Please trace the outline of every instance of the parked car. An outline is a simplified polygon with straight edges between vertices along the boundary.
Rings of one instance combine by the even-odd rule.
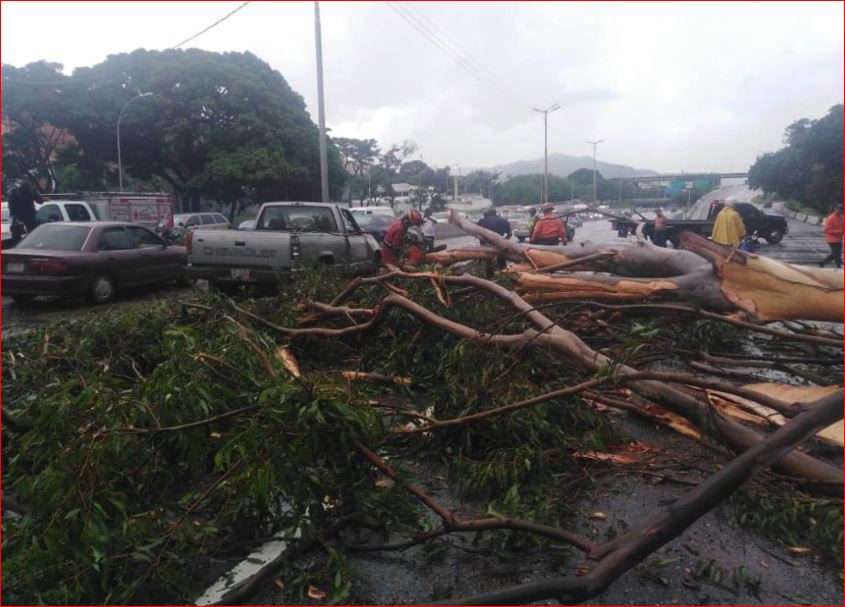
[[[197,229],[188,231],[187,242],[189,261],[187,272],[191,278],[207,279],[211,287],[233,294],[241,285],[252,285],[261,290],[268,290],[288,281],[303,264],[316,263],[341,266],[356,271],[376,269],[380,264],[380,248],[373,236],[363,231],[348,208],[329,203],[293,202],[271,202],[263,204],[256,219],[256,228],[252,231],[228,231]]]
[[[111,300],[118,289],[185,279],[184,268],[188,260],[185,247],[169,245],[149,228],[128,222],[51,222],[37,227],[14,248],[3,253],[2,292],[20,302],[26,302],[43,295],[68,297],[85,296],[94,303],[103,303]]]
[[[188,213],[184,214],[179,214],[175,215],[173,221],[175,226],[187,229],[202,227],[204,229],[228,229],[232,226],[223,214],[219,213]]]
[[[369,206],[367,207],[350,207],[349,210],[356,218],[360,215],[371,215],[375,214],[393,218],[396,214],[391,206]]]

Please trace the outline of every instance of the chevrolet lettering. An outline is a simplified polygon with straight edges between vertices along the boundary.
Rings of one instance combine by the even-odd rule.
[[[271,258],[276,256],[277,251],[272,249],[264,249],[244,248],[240,247],[236,248],[217,247],[219,248],[208,247],[204,247],[204,255],[209,256],[217,256],[224,257],[228,256],[237,257],[262,257]]]

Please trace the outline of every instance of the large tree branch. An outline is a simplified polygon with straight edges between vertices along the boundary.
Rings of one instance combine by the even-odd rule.
[[[561,328],[515,293],[491,281],[472,276],[442,277],[446,283],[477,286],[506,301],[541,330],[528,330],[512,335],[497,335],[479,331],[440,316],[403,296],[391,295],[384,298],[369,321],[341,329],[321,328],[296,329],[281,327],[236,306],[237,310],[267,327],[289,336],[313,335],[322,336],[341,336],[371,330],[383,321],[389,307],[400,307],[428,324],[464,339],[507,348],[521,348],[527,345],[550,347],[580,365],[587,371],[595,372],[613,364],[611,359],[591,348],[576,335]],[[627,382],[631,389],[644,397],[660,404],[690,420],[700,428],[713,428],[717,436],[736,451],[742,451],[762,441],[764,436],[734,420],[714,414],[708,403],[690,392],[681,385],[646,379],[638,379]],[[826,489],[841,492],[843,479],[841,470],[801,452],[788,454],[777,466],[786,475],[819,483]],[[616,365],[620,377],[636,374],[638,370],[626,365]]]
[[[433,604],[468,605],[521,604],[546,599],[553,599],[568,603],[578,602],[601,593],[608,585],[660,547],[675,538],[698,519],[727,498],[752,476],[786,455],[802,442],[823,428],[842,418],[842,405],[843,393],[840,391],[816,402],[812,408],[792,420],[763,441],[737,457],[721,470],[687,493],[657,517],[594,549],[588,556],[586,575],[574,578],[554,578],[464,598]]]
[[[507,517],[493,517],[478,519],[469,519],[458,516],[416,485],[405,480],[388,464],[364,445],[358,442],[355,447],[367,460],[387,476],[399,484],[439,517],[447,530],[452,531],[475,532],[502,529],[513,529],[547,537],[561,541],[574,546],[587,553],[591,551],[594,547],[592,543],[577,534],[571,533],[559,528]]]

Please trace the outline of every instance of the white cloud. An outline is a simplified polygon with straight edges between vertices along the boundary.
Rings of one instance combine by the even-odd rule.
[[[549,118],[549,150],[579,155],[590,152],[584,139],[605,138],[599,152],[606,160],[659,170],[744,169],[762,151],[779,147],[784,126],[801,117],[817,117],[843,98],[843,4],[822,2],[678,3],[474,3],[448,2],[402,3],[404,9],[460,47],[460,52],[498,83],[495,87],[479,82],[383,2],[321,3],[328,124],[337,135],[378,138],[384,146],[406,139],[416,140],[427,163],[479,166],[539,157],[542,151],[542,121],[530,108],[558,101],[563,107]],[[20,65],[39,59],[62,62],[67,69],[96,64],[111,54],[142,48],[164,49],[195,33],[238,6],[239,2],[3,2],[0,38],[2,62]],[[313,3],[254,2],[190,45],[214,51],[251,51],[279,70],[316,113]]]

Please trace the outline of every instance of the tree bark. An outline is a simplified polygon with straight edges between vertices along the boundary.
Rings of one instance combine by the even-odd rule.
[[[532,268],[518,267],[518,289],[530,293],[530,301],[552,301],[565,299],[594,298],[631,301],[663,297],[678,299],[717,310],[741,310],[752,318],[762,321],[802,319],[843,322],[843,278],[841,272],[791,265],[760,256],[739,251],[689,232],[683,232],[680,241],[684,250],[666,249],[643,243],[616,246],[589,244],[546,247],[514,243],[453,213],[449,219],[465,231],[497,249],[506,259],[519,264],[529,263]],[[564,277],[531,275],[527,270],[563,264],[580,258],[594,271],[613,273],[615,277],[592,275],[571,275]],[[452,252],[452,260],[459,259],[459,252]]]

